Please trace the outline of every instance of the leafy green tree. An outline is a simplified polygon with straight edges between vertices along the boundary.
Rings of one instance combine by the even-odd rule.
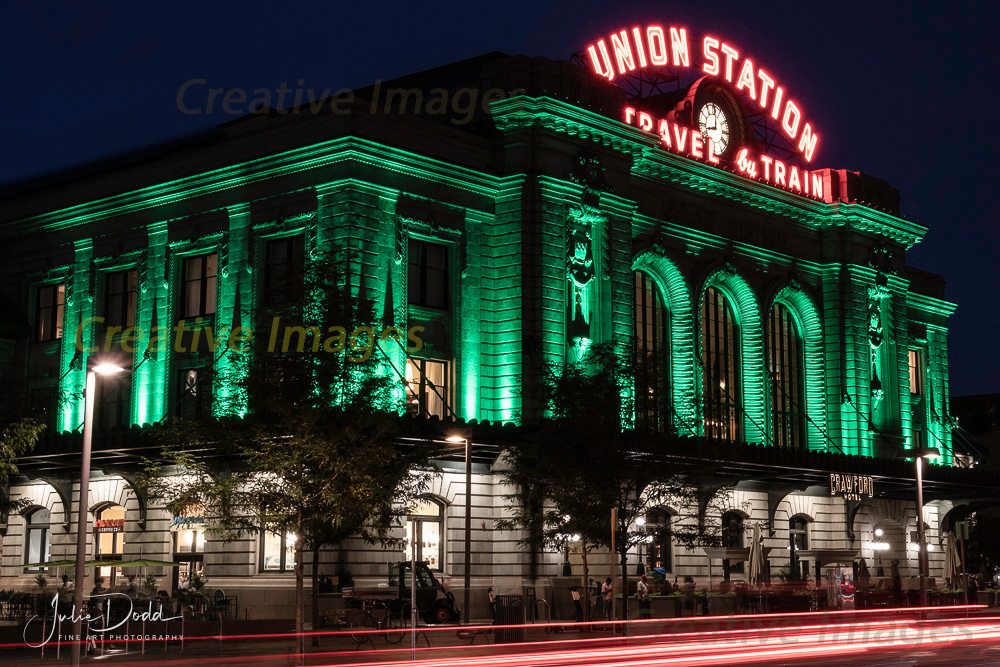
[[[371,303],[331,276],[343,276],[342,265],[334,260],[314,262],[297,286],[293,276],[286,276],[288,298],[272,308],[240,352],[231,351],[227,373],[216,382],[226,386],[229,405],[223,404],[216,418],[194,421],[176,420],[158,433],[165,446],[163,461],[149,463],[142,482],[153,496],[164,498],[167,508],[179,516],[192,508],[204,508],[209,529],[226,541],[263,531],[295,537],[296,627],[301,647],[303,623],[303,552],[359,535],[370,543],[392,544],[390,529],[399,523],[407,502],[425,489],[428,471],[424,449],[398,446],[400,401],[398,384],[376,365],[379,344],[396,344],[379,336],[386,325],[378,321]],[[311,337],[328,333],[332,326],[345,328],[341,346],[328,336],[317,344]],[[291,327],[306,339],[283,346],[284,332]],[[271,339],[272,317],[278,318],[278,340]],[[245,416],[237,416],[244,405],[249,409]]]
[[[530,433],[524,442],[505,448],[506,482],[514,491],[507,496],[510,518],[497,523],[500,529],[522,529],[526,535],[520,543],[533,549],[543,544],[554,548],[565,544],[568,536],[574,536],[582,558],[584,589],[589,579],[588,554],[595,548],[610,549],[613,543],[621,564],[622,590],[627,591],[627,553],[647,536],[637,525],[637,519],[662,506],[698,507],[703,514],[719,513],[723,487],[713,477],[711,463],[696,462],[689,452],[672,451],[664,445],[664,435],[629,427],[634,419],[633,387],[636,370],[631,356],[609,345],[593,346],[581,362],[548,366],[536,391],[549,413],[527,425]],[[679,522],[671,527],[673,543],[686,546],[714,546],[721,542],[719,529],[702,518],[695,522]],[[628,597],[623,595],[626,615]]]

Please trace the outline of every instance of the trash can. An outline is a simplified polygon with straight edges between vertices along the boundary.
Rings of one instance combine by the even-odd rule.
[[[495,600],[496,613],[494,624],[498,626],[521,626],[519,627],[506,627],[498,628],[494,633],[495,643],[520,642],[525,640],[525,609],[522,596],[518,595],[496,595]]]

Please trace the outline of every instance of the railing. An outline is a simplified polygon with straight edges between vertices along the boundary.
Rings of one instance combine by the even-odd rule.
[[[537,609],[539,604],[544,604],[545,614],[546,632],[552,631],[548,624],[551,624],[551,608],[549,603],[543,598],[539,598],[534,601],[532,609],[533,613],[531,621],[533,624],[539,615]]]

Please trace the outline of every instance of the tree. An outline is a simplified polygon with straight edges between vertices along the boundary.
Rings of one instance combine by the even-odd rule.
[[[615,548],[622,568],[622,591],[627,593],[627,553],[646,537],[635,521],[661,506],[699,507],[700,520],[671,526],[673,542],[685,546],[714,546],[721,541],[719,531],[704,520],[704,515],[717,510],[723,488],[712,476],[712,464],[667,450],[663,434],[629,428],[634,416],[632,392],[636,370],[630,356],[609,345],[594,346],[580,362],[547,366],[536,392],[549,414],[528,425],[530,434],[524,442],[505,448],[506,480],[516,491],[507,496],[512,518],[497,523],[501,529],[521,528],[528,534],[521,543],[534,549],[538,544],[563,545],[569,535],[577,536],[583,564],[583,582],[585,589],[589,576],[588,552],[598,548]],[[538,500],[543,497],[549,502],[545,508]],[[627,618],[627,595],[623,595],[625,612]]]
[[[1000,567],[1000,534],[996,530],[997,512],[995,508],[972,512],[967,518],[969,522],[969,539],[966,544],[965,551],[967,560],[965,571],[979,574],[985,585],[992,586],[994,576]]]
[[[204,508],[209,529],[227,540],[264,531],[295,536],[296,630],[303,650],[303,552],[357,535],[372,543],[392,544],[390,531],[404,513],[406,503],[424,490],[427,478],[426,455],[422,448],[397,446],[399,418],[398,384],[379,370],[373,353],[383,342],[371,302],[331,276],[343,276],[342,265],[334,259],[314,262],[302,278],[285,275],[287,298],[262,317],[256,334],[238,351],[228,350],[223,354],[231,355],[216,386],[224,386],[226,399],[214,418],[196,421],[176,420],[158,433],[165,446],[163,461],[149,463],[143,482],[151,495],[163,498],[168,509],[180,516],[193,507]],[[338,327],[341,334],[318,343],[315,338]],[[269,334],[276,325],[280,335],[277,341]]]
[[[26,500],[11,501],[9,495],[10,478],[18,473],[17,459],[32,450],[45,429],[49,415],[48,410],[56,404],[54,391],[25,389],[24,379],[16,371],[23,366],[20,361],[15,359],[4,373],[0,374],[0,518],[5,522],[8,514],[23,509],[26,505]]]

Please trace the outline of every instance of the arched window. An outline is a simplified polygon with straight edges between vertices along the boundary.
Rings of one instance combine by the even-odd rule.
[[[745,546],[744,523],[743,516],[737,512],[731,511],[723,514],[722,519],[722,539],[723,547],[728,548],[742,548]]]
[[[443,538],[444,534],[443,525],[443,505],[430,498],[421,498],[416,500],[408,515],[406,525],[406,554],[409,558],[411,548],[416,548],[416,561],[427,561],[429,569],[439,571],[443,569]]]
[[[188,587],[194,574],[199,574],[203,573],[206,530],[204,509],[201,505],[190,507],[182,514],[174,517],[171,527],[173,543],[173,560],[180,565],[171,569],[173,573],[173,591]]]
[[[649,537],[649,549],[646,559],[646,569],[661,568],[667,573],[672,572],[672,542],[671,525],[672,515],[665,509],[659,508],[647,512],[645,519],[645,527]]]
[[[96,556],[97,560],[121,560],[124,554],[125,536],[125,508],[116,504],[110,504],[95,512],[95,536]],[[98,575],[105,578],[104,586],[109,588],[115,585],[116,581],[122,576],[122,568],[106,566],[98,568]]]
[[[703,372],[704,430],[706,437],[735,441],[742,438],[740,406],[739,331],[732,308],[724,294],[713,286],[705,290],[702,302],[701,323],[702,358]]]
[[[809,573],[808,562],[801,560],[799,552],[809,548],[808,535],[808,519],[800,515],[795,515],[789,521],[789,546],[791,566],[796,575],[804,579]]]
[[[665,431],[669,422],[669,338],[667,310],[659,290],[649,275],[641,271],[634,271],[635,350],[636,374],[636,418],[639,426],[660,432]]]
[[[768,351],[771,389],[772,437],[774,444],[784,447],[805,448],[806,440],[802,340],[798,326],[789,309],[781,304],[775,304],[771,313]]]
[[[26,546],[25,563],[42,563],[49,561],[49,531],[50,515],[49,510],[41,507],[31,512],[25,517],[26,523]],[[29,571],[39,571],[47,568],[28,568]]]
[[[745,547],[744,517],[739,513],[734,511],[730,511],[723,514],[721,519],[722,527],[722,546],[728,549],[736,549]],[[729,562],[728,573],[744,573],[744,565],[743,561]]]
[[[124,528],[125,508],[119,505],[113,504],[96,511],[96,518],[95,531],[97,535],[96,543],[97,547],[96,555],[100,558],[111,556],[120,556],[124,553],[125,535]]]

